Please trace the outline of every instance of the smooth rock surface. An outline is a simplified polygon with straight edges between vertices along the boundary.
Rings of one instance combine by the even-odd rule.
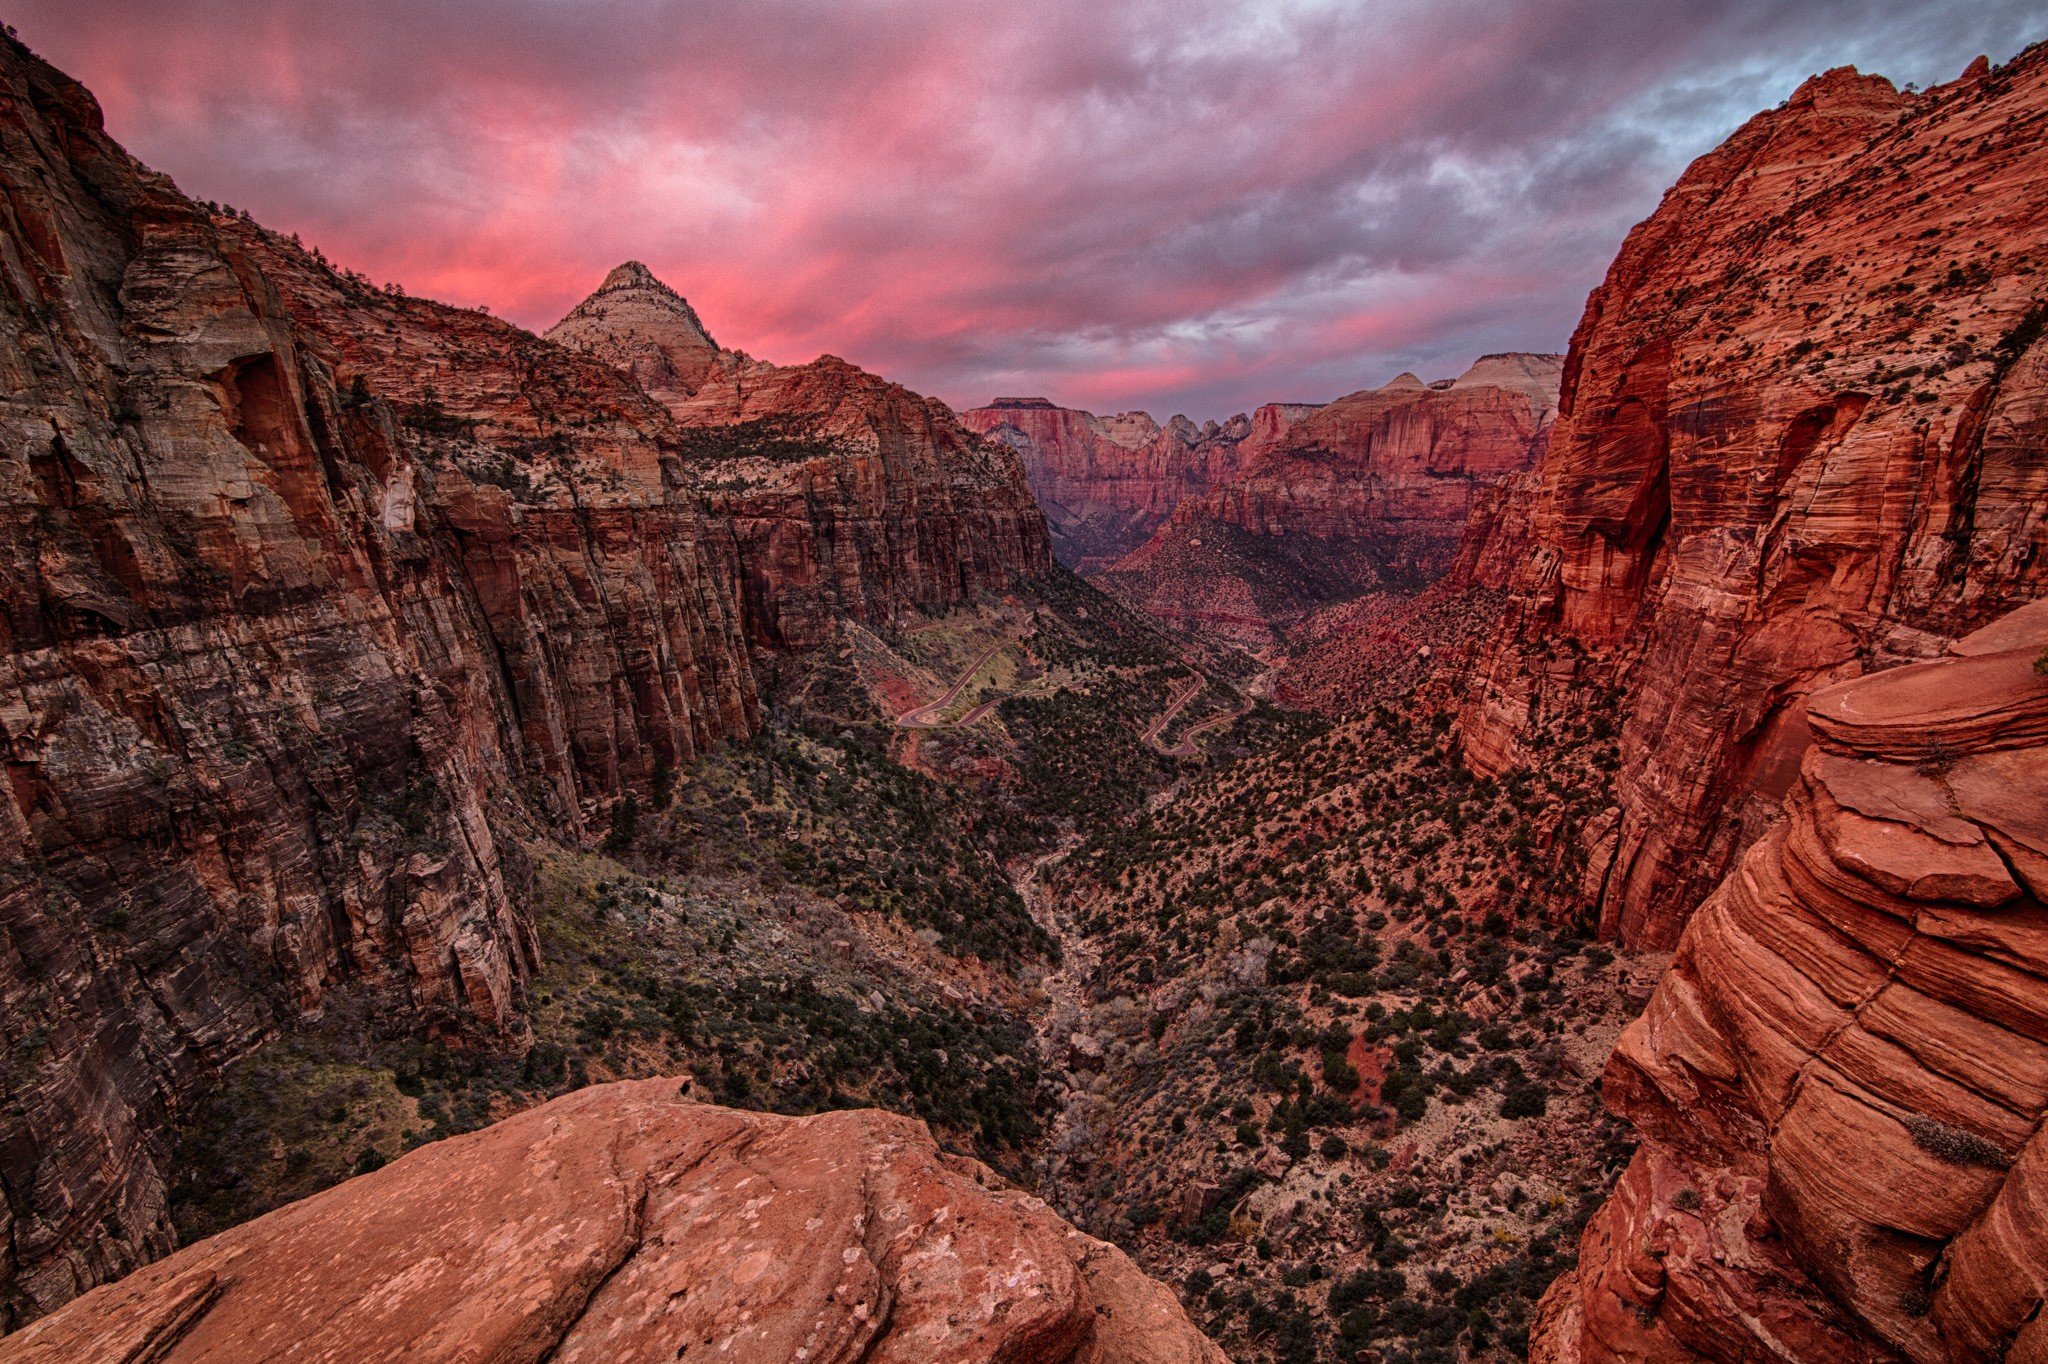
[[[472,1134],[428,1145],[382,1168],[185,1249],[0,1341],[0,1361],[295,1359],[309,1361],[669,1361],[702,1357],[744,1364],[971,1361],[1011,1364],[1221,1364],[1223,1356],[1190,1324],[1167,1288],[1142,1276],[1119,1250],[1078,1233],[1036,1200],[1003,1186],[979,1163],[942,1154],[920,1122],[871,1110],[791,1118],[692,1104],[669,1078],[587,1088]]]

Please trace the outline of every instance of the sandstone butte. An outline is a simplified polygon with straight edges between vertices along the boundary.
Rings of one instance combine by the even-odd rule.
[[[1585,1230],[1578,1269],[1552,1286],[1531,1354],[1541,1364],[1635,1360],[2048,1360],[2048,1136],[2048,679],[2034,666],[2048,648],[2048,599],[1962,639],[1944,657],[1820,689],[1807,699],[1813,739],[1776,823],[1686,924],[1673,964],[1607,1064],[1605,1096],[1643,1138],[1614,1194]]]
[[[1170,624],[1217,633],[1245,644],[1263,646],[1314,610],[1381,587],[1408,593],[1444,575],[1455,564],[1469,521],[1504,480],[1536,465],[1555,417],[1562,356],[1505,353],[1483,357],[1460,377],[1428,384],[1406,373],[1380,388],[1351,394],[1308,414],[1248,460],[1237,475],[1183,501],[1148,541],[1105,570],[1101,579]]]
[[[1807,695],[1865,671],[1939,655],[1944,643],[2048,587],[2048,341],[2048,49],[2034,48],[1996,71],[1980,60],[1957,81],[1915,95],[1846,68],[1815,77],[1691,166],[1654,214],[1631,233],[1573,336],[1556,423],[1538,471],[1494,517],[1525,550],[1498,639],[1474,672],[1458,727],[1468,762],[1483,772],[1555,760],[1523,739],[1618,686],[1622,727],[1616,827],[1599,852],[1598,918],[1603,934],[1646,948],[1674,944],[1685,918],[1758,835],[1801,769]]]
[[[361,1361],[668,1361],[700,1358],[756,1363],[1222,1364],[1223,1355],[1190,1325],[1169,1289],[1143,1276],[1119,1249],[1076,1232],[1036,1199],[1004,1187],[977,1161],[942,1154],[920,1122],[870,1109],[796,1119],[690,1103],[671,1078],[585,1088],[480,1131],[419,1148],[389,1165],[215,1236],[88,1294],[0,1342],[0,1361],[291,1359],[351,1364]]]
[[[1051,526],[1062,560],[1083,573],[1103,568],[1144,542],[1181,502],[1236,477],[1248,461],[1277,444],[1290,427],[1317,410],[1314,404],[1270,403],[1221,423],[1198,424],[1178,414],[1162,426],[1142,410],[1101,417],[1085,411],[1061,408],[1042,398],[997,398],[991,405],[961,413],[962,423],[1015,449]]]
[[[753,411],[740,397],[684,423],[633,383],[624,340],[601,360],[482,315],[384,291],[236,214],[195,204],[108,139],[90,93],[8,39],[0,44],[0,557],[0,746],[9,780],[0,804],[0,1030],[14,1063],[0,1129],[0,1327],[20,1324],[173,1248],[165,1191],[174,1118],[207,1077],[343,987],[429,1035],[518,1036],[535,953],[524,839],[595,840],[619,800],[758,724],[757,657],[815,632],[827,609],[874,619],[908,604],[944,609],[1048,567],[1048,538],[1013,459],[917,397],[833,360],[789,370],[720,358],[780,392],[825,434],[724,436],[713,427]],[[757,477],[720,455],[734,446],[776,453]]]

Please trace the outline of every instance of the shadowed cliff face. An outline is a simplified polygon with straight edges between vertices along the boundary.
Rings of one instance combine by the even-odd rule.
[[[1144,1277],[1118,1249],[1083,1235],[970,1159],[943,1154],[920,1122],[870,1109],[791,1119],[680,1100],[675,1078],[589,1087],[476,1133],[436,1143],[368,1174],[200,1243],[75,1303],[0,1344],[8,1360],[263,1358],[565,1360],[667,1359],[698,1352],[735,1359],[1034,1364],[1222,1364],[1223,1355],[1190,1324],[1170,1290]]]
[[[169,1248],[164,1162],[173,1120],[196,1081],[341,985],[367,992],[422,1028],[515,1034],[534,941],[518,895],[524,871],[494,831],[546,825],[578,839],[619,796],[755,722],[756,704],[728,546],[681,483],[668,414],[610,371],[480,315],[380,295],[240,220],[210,217],[109,142],[89,94],[11,43],[0,45],[0,496],[0,744],[9,780],[0,820],[0,1024],[11,1059],[1,1126],[8,1323],[38,1313]]]
[[[769,647],[807,647],[826,640],[838,618],[884,626],[908,611],[945,611],[1052,569],[1050,540],[1017,458],[1004,446],[979,439],[944,406],[829,355],[802,367],[776,366],[715,347],[690,305],[636,263],[628,263],[547,335],[634,377],[681,422],[683,462],[692,483],[708,492],[719,525],[732,540],[750,639]]]
[[[2048,1101],[2048,983],[2042,967],[2048,908],[2048,680],[2034,666],[2048,648],[2048,602],[2039,602],[1963,640],[1948,657],[1837,685],[1809,698],[1813,742],[1777,823],[1689,921],[1672,968],[1607,1065],[1607,1100],[1645,1139],[1612,1199],[1587,1229],[1579,1271],[1553,1290],[1534,1358],[1558,1361],[1666,1358],[1940,1359],[2037,1358],[2048,1344],[2039,1314],[2048,1271],[2048,1148],[2039,1132]]]
[[[2048,351],[2039,322],[2048,303],[2048,54],[2036,48],[1995,73],[1980,65],[1954,83],[1917,96],[1845,69],[1816,78],[1696,163],[1628,242],[1584,313],[1567,362],[1559,419],[1532,495],[1517,499],[1514,533],[1530,542],[1500,646],[1479,668],[1460,726],[1470,761],[1488,772],[1535,757],[1522,738],[1618,678],[1627,684],[1619,824],[1599,908],[1603,931],[1634,945],[1672,944],[1686,915],[1757,834],[1795,775],[1806,738],[1800,701],[1813,690],[1870,668],[1937,653],[1943,641],[2048,586],[2048,462]],[[1562,633],[1588,648],[1583,663],[1560,667],[1549,643]]]

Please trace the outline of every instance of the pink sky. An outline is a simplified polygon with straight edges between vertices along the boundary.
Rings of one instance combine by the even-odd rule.
[[[1412,369],[1434,378],[1491,349],[1559,349],[1621,238],[1686,163],[1813,70],[1849,62],[1922,83],[1951,78],[1980,50],[2001,60],[2048,29],[2029,3],[1890,0],[1375,0],[1369,3],[1065,0],[1007,5],[863,0],[384,1],[315,4],[275,0],[16,0],[12,17],[24,41],[96,91],[116,137],[195,197],[230,202],[377,279],[544,329],[623,259],[639,258],[688,296],[720,342],[784,363],[833,352],[963,407],[1003,394],[1043,394],[1070,405],[1221,416],[1272,399],[1326,399]]]

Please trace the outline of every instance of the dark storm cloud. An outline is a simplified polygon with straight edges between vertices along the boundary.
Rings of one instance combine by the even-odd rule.
[[[299,4],[283,0],[29,0],[14,7],[23,38],[100,93],[115,134],[197,196],[232,202],[379,278],[544,327],[622,258],[641,257],[690,295],[722,341],[780,361],[833,351],[963,405],[1000,390],[1044,392],[1071,403],[1224,413],[1270,398],[1326,398],[1409,369],[1444,375],[1487,349],[1559,349],[1621,237],[1694,156],[1818,69],[1850,63],[1923,84],[1952,77],[1979,51],[2001,60],[2048,29],[2031,4],[1837,0],[1412,0],[1390,3],[1057,0],[1041,4],[498,0]]]

